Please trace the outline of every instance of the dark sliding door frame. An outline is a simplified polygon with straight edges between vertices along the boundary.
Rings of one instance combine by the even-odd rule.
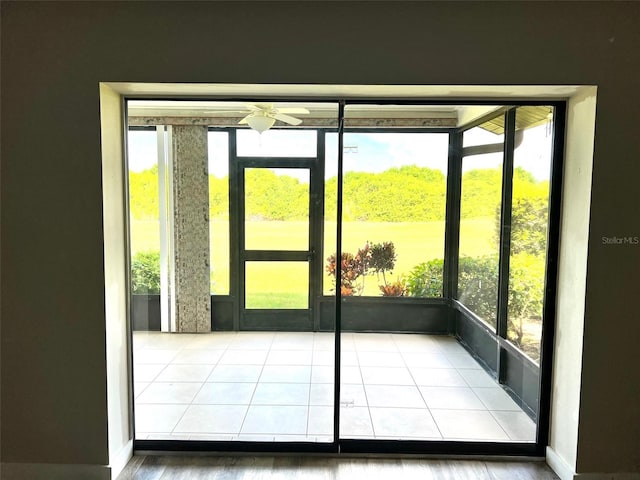
[[[562,170],[562,156],[564,145],[565,102],[542,101],[501,102],[478,100],[388,100],[356,98],[338,101],[338,181],[337,204],[337,252],[341,252],[342,223],[344,110],[347,105],[509,105],[473,123],[456,129],[449,129],[449,157],[448,161],[443,296],[450,308],[452,325],[461,313],[471,321],[482,322],[456,300],[460,225],[460,202],[462,167],[462,133],[467,130],[499,115],[505,115],[505,168],[503,172],[503,210],[501,219],[500,250],[499,316],[495,333],[501,341],[506,337],[506,296],[508,285],[511,202],[515,124],[515,107],[527,105],[546,105],[554,107],[553,149],[549,211],[549,223],[543,329],[541,351],[538,411],[538,434],[535,442],[408,441],[343,439],[339,437],[340,411],[340,378],[342,310],[343,301],[338,288],[335,297],[334,435],[332,443],[296,442],[264,442],[173,440],[134,440],[134,450],[139,451],[303,453],[317,453],[455,455],[544,456],[548,435],[552,356],[553,345]],[[315,285],[315,294],[310,294],[309,305],[311,310],[318,312],[317,304],[322,292],[322,226],[316,226],[310,230],[310,254],[315,253],[310,283]],[[231,248],[230,261],[232,265],[241,265],[245,239],[240,239],[244,218],[233,214],[230,219],[231,245],[242,245],[241,249]],[[251,161],[246,165],[229,169],[230,210],[240,212],[239,195],[243,194],[243,185],[240,176],[244,167],[253,165]],[[311,195],[324,199],[324,154],[326,133],[336,129],[318,129],[318,164],[321,168],[315,172],[322,189],[312,188]],[[231,276],[230,296],[243,305],[245,300],[239,298],[243,275]],[[322,220],[321,202],[310,201],[310,215],[320,225]],[[229,130],[230,157],[237,158],[235,128]],[[236,330],[241,324],[241,309],[235,308],[233,323]],[[307,98],[289,98],[280,100],[307,102],[316,100]],[[317,326],[318,321],[315,317],[311,322]],[[431,128],[415,131],[435,131]],[[247,101],[253,99],[225,99]],[[339,269],[335,278],[341,278]],[[375,129],[380,132],[392,129]],[[442,133],[448,129],[437,129]]]

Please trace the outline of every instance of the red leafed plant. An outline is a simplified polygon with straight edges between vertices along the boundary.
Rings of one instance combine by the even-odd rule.
[[[341,280],[341,295],[345,296],[360,295],[364,287],[364,280],[369,268],[370,254],[370,248],[368,242],[361,250],[360,248],[355,256],[348,252],[343,252],[341,256],[340,272]],[[329,275],[333,277],[334,289],[336,282],[336,254],[334,253],[326,259],[328,263],[326,269]]]
[[[396,297],[401,296],[405,296],[407,292],[407,288],[405,284],[400,279],[398,281],[391,283],[383,285],[378,285],[381,291],[383,296],[392,296]]]
[[[394,242],[385,242],[370,245],[368,241],[363,248],[359,249],[356,255],[346,252],[342,252],[340,268],[341,285],[340,290],[342,296],[361,295],[364,289],[366,275],[375,272],[379,283],[382,275],[383,284],[378,286],[383,296],[404,296],[407,292],[405,285],[401,280],[391,283],[387,283],[386,273],[392,273],[397,258]],[[328,257],[326,270],[333,280],[334,290],[336,283],[336,253]]]

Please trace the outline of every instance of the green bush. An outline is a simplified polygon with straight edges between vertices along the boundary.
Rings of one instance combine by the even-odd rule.
[[[511,256],[508,307],[508,338],[521,347],[524,337],[524,324],[528,320],[541,318],[543,305],[545,261],[543,256],[526,253],[519,253]],[[495,322],[497,305],[498,281],[498,261],[496,256],[473,257],[461,257],[459,263],[458,288],[458,297],[461,303],[485,320]],[[441,297],[443,290],[443,259],[435,259],[415,266],[407,276],[405,280],[408,295],[416,297]]]
[[[490,255],[485,256],[473,258],[464,256],[460,258],[458,269],[458,300],[468,308],[482,318],[490,323],[495,324],[497,315],[498,273],[498,256]]]
[[[418,297],[442,297],[443,293],[443,259],[435,259],[430,261],[419,264],[414,267],[405,279],[406,288],[409,296]]]
[[[527,253],[520,253],[512,256],[510,260],[508,322],[509,338],[518,345],[522,345],[524,337],[524,322],[529,319],[541,319],[543,309],[545,269],[545,257],[541,255],[535,255]]]
[[[131,270],[132,274],[132,290],[133,294],[160,294],[160,253],[155,250],[150,252],[140,252],[135,255],[132,260]]]
[[[459,288],[460,300],[469,308],[484,319],[495,318],[498,271],[497,273],[497,257],[490,256],[475,258],[461,256],[459,264]],[[408,295],[416,297],[443,297],[443,259],[435,259],[415,266],[405,279]]]
[[[512,209],[511,238],[511,250],[512,254],[528,253],[535,255],[544,256],[546,252],[547,238],[548,206],[548,200],[546,196],[528,197],[516,197],[514,194]],[[501,216],[500,206],[496,207],[495,222],[495,229],[494,238],[497,246],[499,244]]]

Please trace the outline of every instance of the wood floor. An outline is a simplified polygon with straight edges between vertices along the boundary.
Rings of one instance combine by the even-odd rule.
[[[259,457],[245,456],[237,457],[177,456],[136,456],[130,461],[117,480],[197,480],[201,479],[214,480],[288,480],[292,479],[307,480],[453,480],[549,480],[558,478],[544,462],[485,461],[469,460],[401,459],[396,458],[388,459],[280,456],[276,457]]]

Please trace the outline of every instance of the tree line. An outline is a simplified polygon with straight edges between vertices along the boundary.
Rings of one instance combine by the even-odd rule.
[[[414,166],[405,166],[389,169],[380,173],[348,172],[344,175],[343,192],[343,220],[348,221],[401,222],[443,221],[445,217],[446,197],[446,176],[439,170]],[[309,185],[294,177],[278,175],[267,169],[252,169],[245,172],[246,218],[257,220],[303,220],[308,218]],[[462,175],[461,214],[462,219],[494,217],[501,201],[501,169],[473,169]],[[130,172],[129,179],[131,216],[138,220],[154,220],[158,218],[157,167],[139,172]],[[547,205],[548,181],[538,182],[529,172],[517,167],[514,171],[514,207],[524,209],[532,222],[541,205]],[[219,178],[209,175],[210,218],[228,218],[228,177]],[[325,218],[336,218],[336,207],[337,178],[333,176],[325,182]]]

